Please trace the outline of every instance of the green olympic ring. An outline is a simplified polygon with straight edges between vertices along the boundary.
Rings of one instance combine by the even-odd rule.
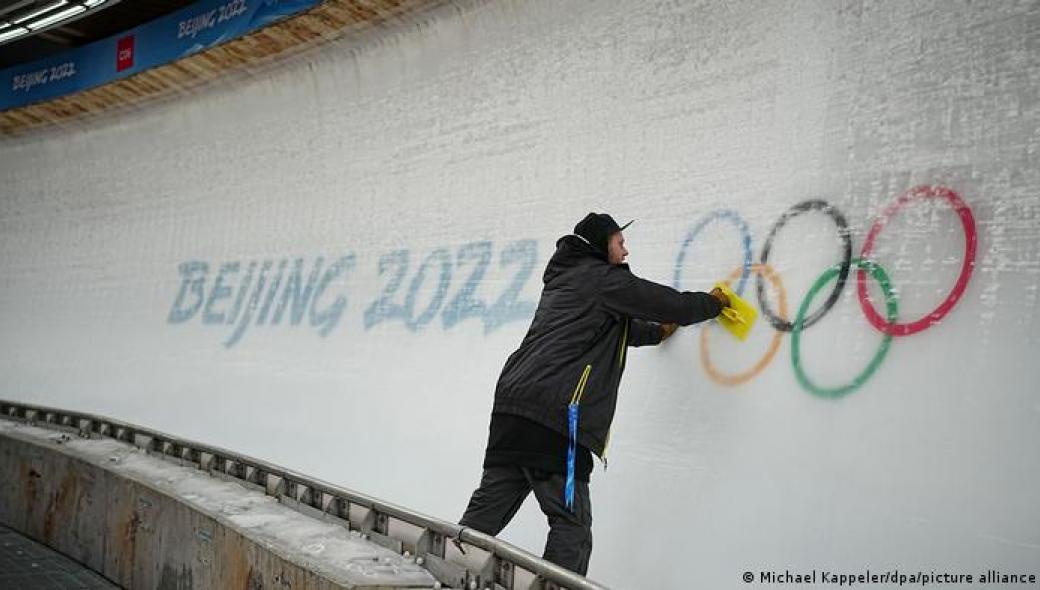
[[[814,296],[833,279],[838,276],[842,265],[838,264],[826,270],[813,284],[799,307],[791,332],[792,336],[792,365],[799,383],[809,392],[820,397],[832,399],[840,398],[861,386],[874,372],[886,355],[893,335],[886,332],[879,348],[864,370],[849,383],[843,386],[828,388],[821,387],[811,382],[802,367],[800,356],[800,341],[807,311]],[[898,317],[898,306],[896,296],[891,287],[889,278],[883,269],[873,261],[856,258],[851,261],[853,265],[868,272],[880,285],[884,294],[886,306],[886,314],[889,325],[893,325]]]

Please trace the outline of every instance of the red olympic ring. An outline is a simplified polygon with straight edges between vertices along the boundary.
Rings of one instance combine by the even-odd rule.
[[[889,322],[875,310],[867,295],[866,273],[862,268],[857,271],[857,291],[861,307],[869,322],[877,329],[888,335],[897,336],[910,335],[924,330],[937,323],[950,312],[964,292],[973,270],[976,256],[977,238],[975,222],[971,210],[953,190],[940,186],[920,186],[909,190],[901,195],[883,211],[870,230],[863,245],[860,258],[869,259],[877,236],[899,209],[912,200],[927,198],[944,198],[961,218],[965,236],[965,255],[961,271],[953,288],[943,302],[931,312],[916,321],[905,323]]]

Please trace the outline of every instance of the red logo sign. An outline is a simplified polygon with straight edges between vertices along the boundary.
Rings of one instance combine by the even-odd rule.
[[[133,66],[134,58],[134,36],[131,35],[121,38],[117,42],[117,72],[120,72]]]

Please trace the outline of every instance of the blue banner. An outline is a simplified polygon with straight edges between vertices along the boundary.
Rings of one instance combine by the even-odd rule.
[[[116,35],[52,57],[0,71],[0,110],[10,109],[99,86],[191,55],[261,28],[277,20],[300,13],[317,5],[322,0],[203,0],[166,16]]]

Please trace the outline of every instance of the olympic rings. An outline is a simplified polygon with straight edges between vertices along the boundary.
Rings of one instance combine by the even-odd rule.
[[[917,186],[903,193],[881,213],[867,234],[859,259],[851,258],[851,235],[844,215],[826,201],[817,199],[804,201],[789,208],[772,227],[764,244],[759,264],[751,264],[751,235],[747,224],[736,211],[728,209],[714,210],[697,222],[687,233],[677,256],[674,279],[675,288],[680,289],[682,268],[689,245],[708,224],[719,219],[729,220],[739,229],[744,252],[744,265],[733,272],[726,282],[731,283],[739,274],[740,278],[736,292],[741,294],[751,273],[756,275],[757,293],[761,310],[777,331],[765,355],[750,370],[734,375],[724,375],[712,365],[707,346],[708,338],[707,331],[702,331],[700,356],[703,369],[713,381],[725,385],[736,385],[745,382],[762,372],[775,355],[783,332],[792,332],[792,364],[799,384],[812,394],[822,397],[837,398],[848,394],[868,380],[886,356],[892,337],[915,334],[937,323],[950,312],[965,292],[975,264],[978,237],[973,213],[956,192],[944,186]],[[934,310],[922,318],[908,323],[897,323],[898,302],[887,273],[870,257],[877,237],[888,222],[911,199],[944,198],[961,219],[965,237],[965,256],[957,281],[945,300]],[[802,331],[822,318],[837,302],[853,265],[857,266],[857,293],[861,308],[870,323],[884,335],[881,345],[865,369],[847,385],[831,388],[818,387],[807,377],[801,363],[800,348]],[[806,212],[819,210],[825,213],[834,221],[843,244],[843,260],[826,270],[815,282],[800,305],[793,324],[787,320],[786,295],[778,274],[769,266],[768,261],[774,237],[791,218]],[[868,273],[880,284],[886,301],[886,317],[882,317],[874,308],[867,295],[866,277]],[[830,281],[836,279],[836,285],[819,310],[808,315],[810,303]],[[763,278],[770,280],[778,294],[779,315],[773,313],[766,298]]]
[[[943,302],[934,310],[919,320],[907,323],[895,323],[893,319],[886,322],[876,311],[868,298],[864,270],[860,269],[857,274],[857,291],[861,307],[868,320],[874,327],[888,335],[899,336],[910,335],[921,331],[937,323],[948,314],[964,292],[973,270],[976,256],[977,238],[974,218],[970,209],[955,192],[948,188],[936,186],[922,186],[910,190],[904,193],[885,209],[869,231],[862,249],[861,258],[868,258],[873,249],[875,239],[894,214],[911,200],[927,198],[942,198],[948,201],[961,220],[965,235],[965,255],[960,274],[953,288]]]
[[[799,308],[792,331],[792,364],[799,382],[809,392],[821,397],[832,398],[842,397],[860,386],[873,374],[886,354],[892,338],[891,334],[886,333],[878,350],[865,369],[847,385],[831,388],[823,388],[811,382],[805,373],[800,361],[800,337],[804,326],[805,314],[813,298],[820,289],[840,272],[840,265],[835,265],[823,273],[812,286]],[[880,266],[869,260],[855,259],[851,262],[856,265],[860,272],[869,272],[879,283],[885,296],[888,322],[893,322],[897,319],[898,309],[896,297],[892,290],[888,276]]]
[[[687,247],[694,239],[708,224],[717,219],[727,219],[736,225],[742,234],[742,244],[744,251],[744,262],[743,271],[736,292],[742,295],[749,274],[753,256],[751,244],[751,236],[747,224],[738,213],[732,210],[723,209],[711,212],[699,221],[687,234],[679,252],[675,268],[674,283],[676,289],[680,289],[682,264],[684,260]]]
[[[843,214],[829,203],[822,200],[807,200],[793,206],[785,212],[773,226],[763,246],[760,260],[761,264],[767,264],[773,239],[777,233],[790,219],[803,213],[816,210],[824,212],[833,219],[838,229],[838,234],[843,243],[843,256],[835,286],[821,308],[805,319],[805,327],[809,327],[818,321],[835,305],[846,282],[850,269],[850,263],[852,256],[852,241],[847,222]],[[790,332],[793,327],[790,322],[776,316],[771,309],[766,298],[762,275],[757,276],[757,293],[760,309],[776,330]]]
[[[766,353],[751,369],[735,375],[726,375],[717,370],[712,363],[708,351],[708,336],[709,330],[701,330],[701,344],[700,357],[702,366],[709,377],[718,383],[731,386],[743,383],[758,375],[770,362],[779,348],[783,335],[783,331],[776,331]],[[760,277],[765,276],[772,284],[778,296],[780,317],[785,320],[787,316],[787,307],[786,294],[779,277],[772,268],[763,263],[753,265],[750,271]],[[746,269],[741,267],[736,269],[725,282],[729,284]]]

